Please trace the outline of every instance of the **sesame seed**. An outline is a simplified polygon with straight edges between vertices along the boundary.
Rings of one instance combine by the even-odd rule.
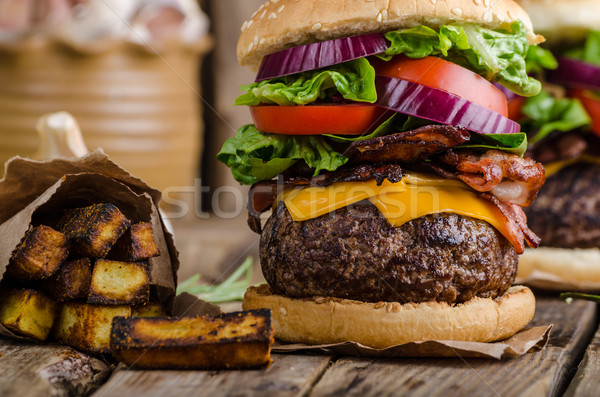
[[[492,13],[491,9],[486,9],[486,10],[483,17],[484,21],[489,22],[490,22],[494,19],[492,17]]]
[[[259,44],[262,45],[265,43],[266,39],[265,38],[261,38],[263,39],[260,39]]]
[[[388,16],[388,11],[385,9],[381,11],[382,18],[383,20],[387,20]]]
[[[264,10],[260,17],[258,18],[261,19],[262,19],[266,16],[267,10]]]
[[[483,0],[484,2],[485,7],[488,7],[489,9],[490,5],[490,0]]]
[[[396,302],[393,302],[392,305],[392,311],[396,313],[401,311],[401,307],[400,303]]]
[[[248,25],[248,21],[244,21],[241,27],[241,31],[244,32],[246,29]]]
[[[482,4],[482,0],[473,0],[474,4],[478,6]]]
[[[458,17],[460,17],[462,16],[462,12],[463,12],[461,8],[453,8],[451,11],[451,13]]]
[[[313,30],[320,30],[322,28],[322,24],[320,23],[315,23],[312,27]]]
[[[314,300],[317,304],[321,304],[325,302],[325,298],[323,297],[316,297]]]
[[[377,22],[382,22],[383,18],[382,14],[380,11],[377,15],[377,19],[376,17]]]
[[[258,45],[259,40],[258,36],[255,36],[253,40],[253,42],[255,46]]]
[[[437,1],[438,0],[430,0],[430,2],[434,5],[436,5]]]
[[[377,302],[374,306],[375,309],[379,309],[383,307],[384,305],[385,307],[385,303],[381,301],[379,302]],[[370,0],[366,0],[368,1]]]
[[[285,308],[281,307],[280,306],[280,311],[282,315],[286,315],[287,314],[287,310]]]
[[[254,43],[252,42],[251,42],[248,48],[248,52],[252,51],[253,47],[254,47]]]
[[[247,24],[247,28],[248,28],[252,25],[254,21],[253,20],[249,20]]]
[[[281,5],[278,10],[277,12],[280,13],[284,10],[285,6],[286,5]]]
[[[269,20],[271,19],[275,19],[277,18],[277,14],[273,12],[271,13],[270,13],[267,19]]]
[[[511,15],[511,11],[509,10],[507,10],[507,15],[509,18],[510,19],[514,19],[512,13]]]
[[[393,307],[394,306],[390,303],[388,303],[386,307],[386,310],[389,314],[392,311]]]

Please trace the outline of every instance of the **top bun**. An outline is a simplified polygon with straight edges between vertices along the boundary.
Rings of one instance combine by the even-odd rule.
[[[237,56],[240,64],[257,70],[264,56],[292,47],[314,42],[355,35],[389,31],[424,24],[434,28],[451,23],[476,23],[484,27],[493,29],[508,28],[511,23],[517,20],[523,21],[531,44],[543,41],[541,37],[536,36],[533,32],[531,20],[525,11],[512,0],[323,0],[270,0],[263,4],[242,27],[242,33],[237,44]]]
[[[596,0],[520,0],[518,1],[529,14],[537,32],[544,35],[550,45],[562,44],[566,44],[582,40],[587,34],[589,30],[596,29],[600,29],[600,1]]]

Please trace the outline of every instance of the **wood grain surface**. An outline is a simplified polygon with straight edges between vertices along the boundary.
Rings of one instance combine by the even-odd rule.
[[[600,383],[600,327],[596,332],[593,339],[586,349],[585,355],[578,367],[577,371],[572,380],[564,396],[573,397],[596,396],[600,395],[599,385]]]
[[[123,396],[132,397],[138,396],[153,397],[175,396],[179,397],[194,396],[271,396],[286,397],[305,396],[330,363],[331,358],[326,356],[273,355],[273,364],[265,370],[225,371],[141,371],[121,369],[116,372],[103,387],[93,394],[93,397]]]
[[[50,396],[54,397],[71,396],[83,396],[102,385],[110,375],[112,370],[107,364],[100,360],[83,354],[68,347],[55,345],[39,345],[7,339],[0,336],[0,396],[35,397]]]
[[[575,302],[571,305],[562,304],[557,298],[539,297],[536,315],[532,325],[542,325],[553,323],[554,327],[548,346],[543,350],[506,361],[499,361],[483,359],[403,359],[391,360],[348,358],[339,359],[328,370],[309,396],[343,395],[364,397],[404,395],[417,396],[552,396],[561,394],[570,378],[570,371],[575,366],[596,326],[596,305],[588,302]]]

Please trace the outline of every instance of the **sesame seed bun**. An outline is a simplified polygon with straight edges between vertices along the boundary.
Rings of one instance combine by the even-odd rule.
[[[528,248],[520,258],[517,276],[518,282],[544,289],[562,291],[573,290],[591,292],[600,292],[600,248],[575,249],[544,247],[540,247],[534,250]]]
[[[600,1],[596,0],[517,0],[521,5],[529,14],[537,32],[545,36],[549,45],[567,44],[583,40],[589,30],[596,29],[600,29]]]
[[[463,304],[451,305],[446,303],[434,302],[401,304],[396,302],[384,302],[372,303],[341,299],[320,297],[308,299],[295,299],[273,294],[267,285],[256,287],[250,287],[244,296],[243,309],[270,308],[273,314],[273,323],[276,337],[282,341],[311,344],[325,344],[352,341],[374,348],[385,348],[416,341],[445,340],[488,342],[504,339],[513,335],[526,326],[533,317],[535,309],[535,299],[533,293],[528,288],[520,286],[511,287],[504,295],[496,299],[474,298]]]
[[[507,28],[513,21],[522,20],[528,32],[530,43],[536,44],[544,40],[533,33],[531,21],[523,9],[512,0],[324,0],[270,0],[262,5],[242,27],[242,33],[237,44],[237,54],[240,64],[257,70],[263,57],[287,48],[309,43],[354,35],[389,31],[424,24],[435,28],[441,25],[451,23],[475,23],[488,28]]]

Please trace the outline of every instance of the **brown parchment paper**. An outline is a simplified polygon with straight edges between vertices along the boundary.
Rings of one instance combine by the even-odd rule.
[[[6,164],[4,177],[0,182],[0,279],[3,276],[13,251],[24,236],[30,224],[42,224],[61,210],[99,203],[113,203],[133,222],[152,222],[155,239],[160,251],[160,255],[149,260],[151,287],[157,294],[160,301],[167,307],[171,307],[176,285],[176,273],[179,265],[177,252],[171,234],[166,230],[158,210],[161,194],[110,161],[103,151],[98,150],[80,159],[57,159],[44,162],[39,162],[21,158],[13,158]],[[16,336],[1,326],[0,333],[10,336]]]
[[[275,344],[271,351],[275,353],[288,353],[297,352],[321,354],[328,354],[385,358],[410,357],[449,357],[505,359],[525,354],[532,349],[542,349],[548,341],[552,325],[544,327],[536,327],[523,330],[509,338],[503,341],[489,343],[454,341],[429,341],[409,343],[384,349],[374,349],[355,342],[348,342],[335,344],[321,345],[289,344]]]

